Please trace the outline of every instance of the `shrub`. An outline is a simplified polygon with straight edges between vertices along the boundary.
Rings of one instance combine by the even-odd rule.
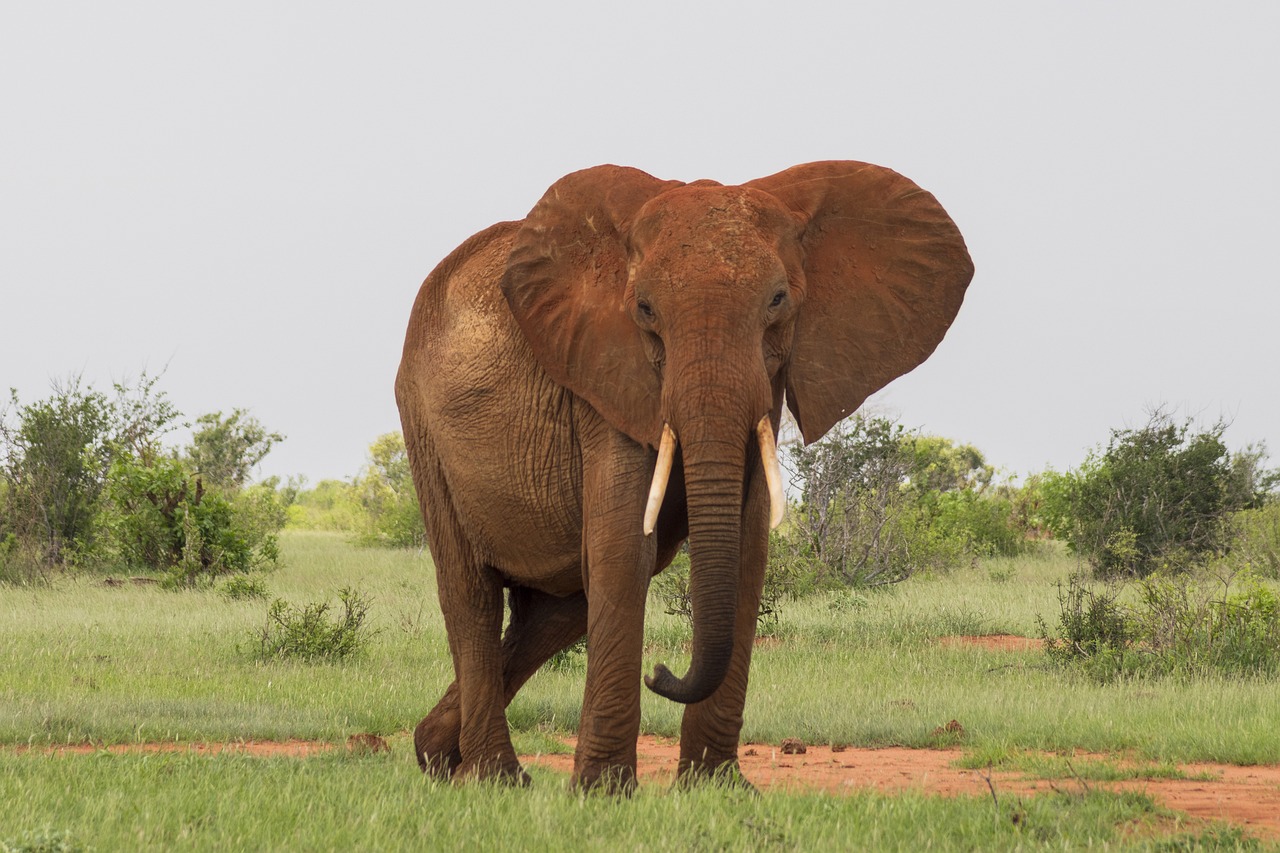
[[[1231,521],[1234,533],[1233,558],[1247,570],[1272,579],[1280,579],[1280,501],[1273,501],[1268,505],[1242,511],[1233,515]]]
[[[793,446],[789,456],[802,483],[800,504],[795,510],[787,537],[796,558],[811,562],[821,584],[872,586],[898,582],[924,568],[944,568],[962,559],[963,543],[946,537],[930,525],[928,515],[909,483],[920,462],[915,444],[902,426],[885,418],[856,415],[838,424],[821,440],[808,447]]]
[[[252,469],[262,461],[274,445],[284,440],[284,435],[268,432],[259,421],[238,407],[225,419],[220,412],[205,414],[196,419],[191,443],[185,454],[193,470],[201,476],[206,486],[233,491],[238,490],[245,485]]]
[[[272,564],[276,561],[275,532],[282,526],[285,514],[272,489],[242,489],[245,475],[281,436],[266,433],[258,422],[237,409],[227,420],[217,413],[199,418],[193,445],[183,457],[160,446],[163,437],[177,427],[180,414],[156,387],[159,378],[142,375],[135,384],[116,384],[114,398],[81,385],[79,378],[55,386],[48,400],[22,405],[13,393],[12,411],[0,415],[0,542],[7,542],[0,556],[0,578],[32,579],[45,568],[68,564],[90,567],[119,561],[132,568],[163,571],[177,585]],[[210,476],[196,475],[188,459],[210,467]]]
[[[3,478],[6,484],[3,514],[10,532],[40,554],[39,559],[51,565],[59,564],[92,547],[92,531],[98,501],[110,463],[117,425],[116,411],[109,397],[82,385],[77,376],[64,383],[53,383],[53,394],[46,400],[22,405],[15,390],[10,392],[14,421],[7,410],[0,419],[0,448],[3,452]]]
[[[1039,633],[1045,644],[1045,649],[1050,659],[1060,663],[1097,659],[1108,665],[1122,663],[1124,655],[1131,650],[1136,631],[1125,608],[1117,602],[1118,590],[1114,588],[1099,588],[1088,584],[1078,576],[1071,576],[1065,589],[1059,582],[1057,597],[1059,606],[1058,632],[1051,632],[1042,618],[1038,618]]]
[[[158,457],[148,463],[127,455],[115,461],[108,476],[107,503],[102,522],[105,538],[120,561],[133,568],[166,572],[170,585],[189,586],[230,573],[241,573],[273,567],[278,559],[276,534],[284,522],[284,511],[269,488],[253,488],[232,496],[205,489],[201,478],[193,474],[182,460],[172,457]]]
[[[1275,673],[1280,667],[1280,605],[1274,592],[1249,577],[1244,580],[1243,591],[1231,593],[1232,581],[1222,582],[1220,589],[1184,576],[1157,575],[1146,578],[1139,585],[1142,603],[1132,614],[1138,632],[1150,652],[1152,666],[1160,671],[1193,673],[1216,672],[1245,675]]]
[[[343,588],[338,595],[344,611],[331,619],[329,602],[313,602],[297,608],[278,598],[269,606],[265,625],[256,636],[256,657],[262,660],[294,658],[310,661],[338,661],[360,652],[366,645],[370,635],[364,624],[370,605],[362,594],[350,588]]]
[[[369,448],[369,462],[354,484],[357,496],[366,513],[367,521],[362,539],[368,543],[402,547],[423,547],[425,543],[425,531],[403,436],[398,431],[381,435]]]
[[[221,589],[222,594],[233,600],[265,599],[268,593],[265,581],[260,577],[244,575],[234,575],[226,580]]]
[[[1044,484],[1048,514],[1057,533],[1064,536],[1071,550],[1087,558],[1099,576],[1124,574],[1143,576],[1163,567],[1179,569],[1197,565],[1224,551],[1230,543],[1230,513],[1262,500],[1256,485],[1268,481],[1260,467],[1262,456],[1255,450],[1233,457],[1222,442],[1223,423],[1200,432],[1194,431],[1190,423],[1176,424],[1164,413],[1156,410],[1142,428],[1113,431],[1106,450],[1092,453],[1076,473],[1049,476]]]
[[[1040,618],[1039,624],[1048,657],[1058,664],[1081,664],[1089,673],[1107,680],[1122,674],[1160,675],[1224,673],[1230,675],[1269,675],[1280,671],[1280,602],[1273,590],[1246,576],[1242,591],[1231,591],[1235,580],[1198,578],[1188,573],[1158,574],[1136,582],[1138,600],[1132,605],[1119,604],[1117,588],[1099,589],[1073,577],[1065,590],[1060,585],[1058,630],[1051,632]]]
[[[327,479],[317,483],[314,488],[299,490],[288,508],[288,523],[290,527],[302,529],[353,532],[366,528],[366,516],[353,484],[341,480]]]
[[[692,605],[690,583],[690,559],[686,545],[677,554],[670,565],[651,580],[651,592],[662,606],[665,613],[683,618],[692,626]],[[785,563],[776,563],[771,560],[766,568],[763,591],[757,618],[757,629],[769,634],[780,622],[783,597],[796,597],[798,589],[804,588],[804,582],[797,577],[796,566]]]

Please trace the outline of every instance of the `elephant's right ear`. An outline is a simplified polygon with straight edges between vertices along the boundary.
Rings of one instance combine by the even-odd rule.
[[[837,422],[857,409],[868,396],[924,361],[939,344],[960,307],[974,268],[960,231],[934,197],[903,176],[884,167],[853,161],[827,161],[801,165],[745,185],[773,194],[808,223],[801,238],[806,289],[797,319],[788,373],[787,400],[807,444],[817,440]]]
[[[604,165],[572,173],[553,184],[524,221],[515,238],[501,287],[515,318],[542,368],[553,380],[586,399],[607,421],[640,443],[657,447],[662,427],[659,409],[661,384],[649,359],[642,333],[628,313],[625,303],[629,257],[625,239],[632,219],[647,200],[682,183],[666,182],[633,168]]]

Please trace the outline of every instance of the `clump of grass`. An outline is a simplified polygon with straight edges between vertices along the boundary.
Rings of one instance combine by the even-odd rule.
[[[265,581],[260,577],[236,574],[230,577],[222,586],[220,591],[225,596],[233,600],[243,600],[266,599],[268,592]]]
[[[45,828],[39,831],[29,832],[11,840],[0,840],[0,852],[5,853],[78,853],[86,848],[68,832]]]
[[[1130,654],[1137,632],[1126,609],[1118,603],[1118,589],[1111,587],[1098,587],[1087,583],[1078,575],[1072,575],[1065,588],[1059,581],[1057,597],[1059,607],[1058,630],[1051,632],[1041,616],[1037,618],[1040,637],[1045,641],[1045,651],[1051,661],[1061,664],[1087,662],[1095,673],[1110,675],[1123,670],[1126,654]]]
[[[558,672],[567,672],[585,669],[587,637],[583,636],[578,641],[555,653],[543,667],[548,670]]]
[[[1073,575],[1065,589],[1059,584],[1058,630],[1050,631],[1042,618],[1037,619],[1048,657],[1057,664],[1080,664],[1090,673],[1106,681],[1122,675],[1270,675],[1280,671],[1280,600],[1271,589],[1252,578],[1245,578],[1243,592],[1232,592],[1233,578],[1219,579],[1218,588],[1188,574],[1170,575],[1156,574],[1137,582],[1137,603],[1121,604],[1119,587],[1098,588]]]
[[[256,656],[262,660],[293,658],[311,661],[320,660],[336,661],[346,658],[362,650],[371,635],[364,625],[370,604],[359,591],[344,587],[338,594],[344,612],[331,619],[329,602],[315,602],[297,607],[277,598],[268,608],[266,624],[257,635]]]

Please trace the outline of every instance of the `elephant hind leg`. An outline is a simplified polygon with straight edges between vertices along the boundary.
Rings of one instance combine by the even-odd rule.
[[[444,695],[430,713],[419,722],[414,731],[414,742],[415,754],[420,768],[424,773],[442,780],[449,780],[462,762],[460,747],[461,718],[458,685],[456,680],[449,685]]]
[[[552,656],[580,639],[586,633],[587,607],[585,595],[581,592],[562,598],[527,588],[515,587],[510,590],[512,617],[502,641],[504,706],[509,704],[520,688]],[[415,751],[421,770],[438,778],[449,779],[463,762],[460,748],[461,714],[457,681],[451,684],[438,704],[418,725],[415,731]]]

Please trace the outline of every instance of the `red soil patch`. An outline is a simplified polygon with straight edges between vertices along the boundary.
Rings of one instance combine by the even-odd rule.
[[[61,755],[74,754],[91,754],[103,751],[116,754],[131,753],[171,753],[186,752],[211,755],[227,753],[240,753],[264,757],[304,757],[330,751],[335,747],[332,743],[300,740],[278,741],[254,741],[253,740],[217,743],[152,742],[148,743],[104,745],[86,744],[65,745],[45,748],[18,747],[18,753],[37,751],[47,754]]]
[[[866,787],[887,792],[915,790],[943,796],[968,795],[988,796],[987,772],[952,767],[963,755],[962,749],[857,748],[807,744],[804,754],[785,754],[781,746],[745,743],[740,750],[740,764],[743,775],[760,789],[817,790],[838,794]],[[1215,775],[1215,780],[1138,779],[1115,782],[1033,779],[1015,771],[992,771],[989,776],[999,795],[1026,795],[1058,789],[1077,790],[1083,785],[1098,789],[1142,791],[1167,807],[1200,819],[1225,821],[1243,826],[1254,834],[1269,839],[1280,839],[1280,765],[1247,766],[1196,764],[1181,767],[1190,776]],[[641,736],[638,746],[640,780],[666,784],[673,780],[679,757],[678,743],[650,736]],[[521,760],[567,773],[572,772],[572,754],[524,756]],[[1115,756],[1089,756],[1101,760]]]
[[[786,739],[787,746],[745,743],[739,752],[742,774],[760,789],[825,791],[836,795],[865,787],[887,792],[914,790],[936,795],[989,795],[988,777],[1000,796],[1024,796],[1056,789],[1076,790],[1083,786],[1111,790],[1143,791],[1165,806],[1203,820],[1218,820],[1240,825],[1263,838],[1280,841],[1280,765],[1241,766],[1213,764],[1187,764],[1181,768],[1188,776],[1215,776],[1212,780],[1137,779],[1115,782],[1034,779],[1015,771],[976,771],[951,766],[964,755],[962,749],[861,748],[804,744],[804,752],[796,752],[798,740]],[[307,757],[339,748],[332,743],[292,740],[283,742],[247,741],[220,743],[155,743],[108,745],[71,745],[43,748],[17,747],[17,753],[69,754],[190,752],[200,754],[240,753],[257,756]],[[668,785],[674,778],[679,756],[678,743],[645,734],[638,741],[639,774],[641,781]],[[572,770],[572,754],[541,754],[521,757],[521,761],[569,774]],[[375,736],[355,735],[346,748],[381,752],[386,743]],[[1082,756],[1085,760],[1107,760],[1116,756]],[[577,739],[568,738],[565,745],[572,751]]]
[[[976,647],[991,651],[1038,651],[1044,649],[1044,640],[1040,638],[1031,638],[1012,635],[988,635],[986,636],[953,636],[940,638],[939,644],[945,647]]]

